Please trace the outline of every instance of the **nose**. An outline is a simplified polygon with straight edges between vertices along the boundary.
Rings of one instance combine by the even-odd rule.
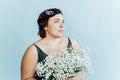
[[[64,28],[64,23],[63,22],[60,24],[60,28]]]

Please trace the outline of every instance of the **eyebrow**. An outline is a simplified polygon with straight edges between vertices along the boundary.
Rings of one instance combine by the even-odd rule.
[[[52,19],[55,20],[61,20],[58,18],[54,18],[56,19]],[[64,20],[63,18],[62,20]]]

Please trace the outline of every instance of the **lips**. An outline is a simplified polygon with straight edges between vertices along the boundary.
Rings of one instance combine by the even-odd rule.
[[[63,30],[58,30],[59,32],[63,32]]]

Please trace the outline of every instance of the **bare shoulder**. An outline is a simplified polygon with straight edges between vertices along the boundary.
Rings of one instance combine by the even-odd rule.
[[[30,45],[27,49],[26,48],[25,55],[36,55],[37,51],[34,45]]]
[[[78,43],[77,42],[74,38],[70,37],[69,39],[71,40],[73,47],[79,47]]]
[[[24,54],[23,59],[24,61],[28,61],[32,60],[37,61],[37,51],[34,45],[30,45],[26,50]]]
[[[74,38],[70,37],[69,38],[71,41],[73,45],[77,44],[77,42]]]

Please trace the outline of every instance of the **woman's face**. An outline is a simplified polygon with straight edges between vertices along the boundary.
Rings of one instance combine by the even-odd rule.
[[[61,37],[63,33],[64,27],[64,19],[62,14],[57,14],[54,16],[49,18],[48,23],[48,24],[45,28],[46,32],[46,36],[50,35],[49,36],[57,37]]]

